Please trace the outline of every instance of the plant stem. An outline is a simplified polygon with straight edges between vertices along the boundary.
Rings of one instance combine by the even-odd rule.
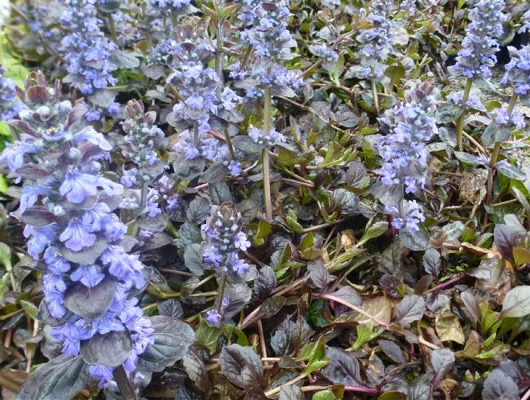
[[[461,274],[451,279],[441,283],[433,288],[426,291],[424,294],[428,294],[433,292],[437,292],[450,286],[458,282],[463,279],[466,275],[465,274]]]
[[[494,147],[492,151],[490,159],[489,168],[487,187],[487,191],[486,204],[490,204],[492,200],[493,194],[493,187],[494,169],[497,162],[498,157],[500,153],[502,142],[495,142]],[[507,112],[508,117],[510,117],[515,107],[518,97],[518,93],[513,93],[508,107]]]
[[[111,35],[112,40],[117,44],[118,44],[118,42],[116,30],[114,21],[112,16],[112,12],[107,15],[107,19],[109,26],[109,28]]]
[[[221,273],[218,291],[214,306],[216,310],[220,313],[221,311],[223,297],[225,286],[226,279],[226,275],[225,273]]]
[[[118,367],[113,370],[113,376],[116,381],[121,393],[126,400],[137,400],[138,398],[134,389],[131,383],[128,378],[127,374],[122,364]]]
[[[306,378],[302,375],[299,376],[289,381],[284,384],[277,387],[266,392],[265,393],[265,397],[270,397],[280,392],[282,386],[283,387],[287,387],[292,385]]]
[[[463,102],[464,110],[462,114],[458,118],[456,122],[457,138],[457,147],[461,152],[463,148],[463,136],[464,120],[466,112],[465,108],[466,104],[469,99],[470,93],[472,87],[473,81],[472,79],[468,78],[466,84],[462,101]]]
[[[374,103],[377,113],[381,112],[380,111],[379,101],[378,96],[377,89],[377,85],[375,80],[372,80],[371,82],[371,86],[373,95],[373,99]]]
[[[198,148],[199,142],[199,130],[198,123],[196,122],[194,122],[193,127],[193,146],[196,148]]]
[[[273,215],[272,212],[272,200],[271,196],[270,175],[270,161],[269,154],[267,146],[263,151],[263,182],[264,190],[265,208],[266,216],[267,220],[272,220]],[[265,89],[264,120],[264,133],[265,137],[268,137],[270,132],[271,119],[272,107],[272,98],[270,86]]]
[[[376,396],[380,393],[377,389],[373,389],[361,386],[345,386],[344,389],[347,392],[353,392],[362,393],[370,395]],[[330,388],[330,386],[320,386],[312,385],[310,386],[305,386],[301,388],[302,393],[303,392],[313,392],[325,390]]]

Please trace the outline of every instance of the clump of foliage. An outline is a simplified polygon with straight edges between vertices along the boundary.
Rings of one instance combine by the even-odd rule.
[[[530,4],[515,0],[401,0],[279,0],[16,0],[0,8],[0,391],[5,399],[278,399],[511,399],[530,398],[530,274],[530,129]]]

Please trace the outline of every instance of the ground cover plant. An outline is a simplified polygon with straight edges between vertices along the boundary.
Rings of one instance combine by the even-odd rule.
[[[530,399],[530,128],[530,4],[522,0],[276,0],[17,0],[0,2],[0,387],[2,399],[173,399],[318,400],[351,399]]]

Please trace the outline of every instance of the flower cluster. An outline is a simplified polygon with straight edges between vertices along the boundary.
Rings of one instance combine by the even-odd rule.
[[[24,104],[16,99],[15,89],[16,85],[14,81],[4,76],[6,69],[0,65],[0,119],[6,121],[11,119],[17,116],[20,111],[25,108]]]
[[[414,200],[413,201],[405,200],[403,203],[403,215],[400,214],[398,207],[394,206],[385,206],[385,213],[394,216],[391,223],[394,228],[401,231],[403,229],[411,233],[417,233],[420,229],[420,224],[426,220],[421,206]]]
[[[108,115],[112,117],[116,116],[120,110],[120,104],[116,102],[111,102],[107,107],[101,107],[96,105],[91,107],[86,114],[87,121],[91,122],[98,121],[102,119],[103,115]]]
[[[328,62],[337,62],[339,58],[339,55],[335,51],[325,44],[320,44],[318,45],[310,46],[309,48],[312,53],[316,56],[321,58],[323,61]]]
[[[489,117],[493,120],[499,125],[504,126],[514,127],[519,130],[524,128],[526,125],[525,118],[521,111],[516,107],[512,110],[511,114],[508,114],[508,105],[504,104],[503,103],[502,107],[495,109],[488,113]]]
[[[241,214],[236,209],[232,203],[225,203],[220,206],[212,206],[211,213],[205,224],[201,225],[201,231],[203,239],[203,243],[201,247],[201,255],[203,264],[206,268],[215,270],[221,273],[234,273],[239,276],[245,274],[251,266],[243,260],[239,258],[239,252],[247,250],[251,245],[245,233],[242,229],[243,225]]]
[[[233,110],[239,101],[239,97],[228,88],[223,88],[219,77],[214,69],[208,67],[208,62],[213,59],[215,50],[211,43],[202,37],[201,33],[196,31],[190,24],[176,30],[177,42],[171,55],[174,60],[175,69],[167,79],[167,83],[172,83],[179,91],[182,100],[174,106],[171,121],[172,125],[181,128],[192,127],[202,133],[210,130],[210,118],[224,109],[229,109]]]
[[[224,296],[222,299],[219,311],[215,309],[214,310],[210,310],[206,312],[205,319],[210,325],[217,325],[221,322],[222,318],[221,312],[222,313],[230,304],[230,300],[228,297]]]
[[[126,112],[128,117],[122,124],[122,128],[126,134],[120,147],[126,163],[130,168],[123,173],[121,181],[127,188],[136,187],[141,187],[146,183],[152,182],[164,172],[167,166],[158,156],[157,152],[163,145],[165,141],[165,136],[163,131],[155,124],[156,118],[156,111],[145,112],[144,106],[142,102],[135,100],[130,100],[126,107]]]
[[[390,13],[394,6],[393,1],[381,0],[375,0],[371,2],[368,20],[371,24],[373,28],[362,31],[356,39],[362,44],[358,55],[361,59],[361,66],[360,77],[375,80],[380,80],[384,75],[388,56],[394,52],[393,43],[394,39],[392,34],[393,24],[390,18]]]
[[[44,272],[43,281],[45,319],[52,327],[52,335],[63,343],[63,353],[74,356],[80,353],[89,365],[90,373],[104,385],[113,379],[112,371],[122,364],[128,373],[133,374],[139,356],[152,341],[152,330],[150,321],[144,317],[134,295],[144,288],[146,282],[142,271],[144,267],[137,257],[128,254],[120,244],[127,228],[113,211],[119,203],[123,189],[121,185],[103,177],[101,161],[107,159],[112,146],[102,135],[90,127],[82,127],[80,117],[87,109],[81,102],[73,107],[69,101],[59,101],[59,86],[49,90],[42,74],[32,74],[26,81],[27,94],[21,99],[29,106],[13,124],[22,131],[21,139],[7,146],[0,156],[0,161],[7,163],[11,176],[24,181],[18,215],[27,224],[24,233],[28,239],[28,253],[40,263]],[[91,351],[106,336],[118,341],[124,350],[113,361]]]
[[[427,162],[428,152],[426,145],[432,137],[438,132],[434,115],[438,101],[439,90],[427,82],[416,82],[410,89],[405,92],[405,99],[403,103],[388,111],[380,122],[389,127],[391,131],[381,141],[377,146],[384,163],[378,172],[381,176],[382,183],[387,185],[405,184],[405,193],[415,193],[418,186],[425,186],[428,168]]]
[[[264,99],[264,87],[269,86],[273,95],[283,95],[289,98],[293,96],[292,90],[299,90],[303,85],[303,81],[300,77],[299,71],[293,70],[289,70],[282,66],[276,64],[272,65],[268,62],[262,62],[258,60],[249,68],[241,69],[239,61],[231,66],[230,78],[237,80],[235,86],[246,90],[245,98],[249,101]]]
[[[514,87],[514,92],[521,96],[526,97],[530,96],[530,45],[526,45],[519,49],[509,46],[508,48],[511,58],[510,62],[505,66],[506,72],[502,80],[503,84],[513,83]]]
[[[278,1],[274,3],[267,3],[255,0],[238,0],[243,5],[239,19],[244,22],[244,28],[241,32],[239,40],[242,47],[249,46],[254,56],[250,62],[244,67],[238,62],[231,66],[231,72],[230,77],[237,80],[236,87],[246,89],[246,99],[253,100],[263,98],[263,88],[268,86],[276,89],[278,93],[291,97],[295,93],[289,94],[289,90],[296,90],[300,88],[303,82],[299,77],[299,71],[288,70],[281,65],[283,60],[287,60],[293,57],[291,49],[297,45],[287,27],[290,15],[289,2],[285,0]],[[327,57],[334,57],[328,51]]]
[[[274,3],[267,3],[259,1],[250,1],[251,7],[245,6],[242,15],[246,15],[245,20],[251,22],[252,26],[248,29],[241,32],[241,40],[254,48],[256,56],[273,60],[281,59],[289,53],[289,48],[294,46],[291,34],[287,28],[289,18],[291,14],[286,0],[281,0]]]
[[[282,143],[286,142],[286,137],[282,134],[278,132],[274,129],[271,129],[268,137],[265,136],[263,131],[252,126],[250,126],[248,130],[248,135],[258,144],[264,144],[268,145],[278,143]]]
[[[150,0],[150,6],[154,9],[161,11],[170,11],[173,9],[180,10],[186,7],[189,7],[191,3],[191,0]]]
[[[462,109],[472,109],[480,111],[485,112],[487,111],[480,98],[477,93],[471,92],[465,105],[463,101],[464,94],[461,90],[460,92],[456,92],[452,93],[448,96],[447,95],[447,100],[453,102],[454,104],[462,106]]]
[[[186,160],[194,160],[202,157],[209,161],[222,163],[229,168],[231,174],[235,176],[241,173],[241,164],[238,160],[241,152],[236,152],[236,160],[232,159],[227,145],[212,137],[206,132],[201,133],[197,136],[186,130],[179,134],[179,141],[173,146],[173,150],[180,156],[181,156]]]
[[[462,44],[462,49],[458,52],[457,62],[452,70],[458,75],[462,75],[470,79],[480,77],[487,78],[491,76],[491,68],[497,63],[496,53],[499,49],[499,44],[497,39],[503,34],[503,28],[502,24],[507,18],[503,11],[505,4],[504,0],[481,0],[469,11],[469,18],[470,22],[466,29],[466,35]]]
[[[69,80],[72,86],[79,88],[83,94],[92,94],[95,90],[104,88],[116,84],[117,80],[111,74],[117,67],[110,62],[111,53],[118,48],[113,42],[108,39],[100,29],[99,25],[101,21],[97,17],[97,11],[92,0],[65,0],[66,8],[61,19],[62,26],[68,32],[61,42],[64,48],[65,54],[64,59],[67,64],[67,70],[71,76]]]
[[[417,11],[416,0],[403,0],[400,5],[400,9],[405,12],[410,16],[412,16],[416,15]]]
[[[168,118],[168,122],[176,128],[183,130],[179,137],[179,141],[175,147],[176,152],[184,155],[187,160],[203,157],[212,161],[222,161],[229,165],[232,174],[237,174],[241,171],[238,160],[231,160],[229,151],[226,145],[209,136],[212,121],[224,118],[227,114],[236,113],[235,109],[242,99],[228,87],[224,87],[218,75],[214,69],[208,67],[208,63],[214,56],[214,47],[205,39],[191,25],[187,25],[176,31],[177,42],[171,55],[174,60],[175,68],[167,80],[177,88],[182,99],[174,106],[172,114]],[[192,129],[192,134],[187,130]]]

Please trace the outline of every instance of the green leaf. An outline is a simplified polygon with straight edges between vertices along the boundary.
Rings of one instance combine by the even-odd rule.
[[[361,239],[359,244],[363,244],[367,242],[368,240],[379,237],[380,236],[385,233],[388,229],[388,222],[384,221],[378,221],[367,227],[367,228]]]
[[[3,243],[0,242],[0,261],[5,267],[7,271],[11,271],[12,269],[11,256],[11,249],[7,244]]]
[[[451,101],[447,101],[437,110],[436,115],[437,122],[442,124],[449,123],[456,120],[460,116],[464,110],[460,105],[458,105]]]
[[[399,233],[399,237],[401,241],[405,246],[411,250],[416,251],[423,251],[428,249],[430,245],[430,238],[426,229],[423,225],[420,225],[420,229],[418,232],[412,233],[405,229],[401,229]]]
[[[329,359],[325,357],[326,350],[325,347],[326,342],[324,336],[321,336],[318,341],[318,342],[313,345],[312,351],[308,363],[306,367],[303,371],[301,375],[305,377],[312,373],[325,367],[329,363]]]
[[[520,318],[530,314],[530,286],[518,286],[508,292],[505,297],[503,301],[502,313],[502,317],[507,317]]]
[[[530,263],[530,250],[522,247],[514,247],[513,250],[513,255],[515,262],[515,266],[519,267],[525,264]]]
[[[390,87],[391,89],[398,84],[405,74],[405,68],[402,66],[391,66],[385,71],[385,75],[390,79],[389,89]]]
[[[260,143],[256,143],[251,137],[247,136],[240,135],[232,138],[232,143],[235,148],[241,151],[246,154],[257,154],[261,152],[266,146],[265,142]]]
[[[3,298],[4,294],[6,291],[8,287],[9,279],[9,275],[10,274],[6,273],[0,278],[0,302]]]
[[[194,274],[198,276],[202,276],[204,272],[200,252],[201,248],[201,244],[194,243],[185,247],[184,256],[184,262],[186,267]]]
[[[205,320],[201,318],[200,321],[199,326],[196,332],[196,342],[204,346],[209,350],[210,354],[213,354],[217,351],[219,339],[223,333],[223,330],[215,327],[210,327]]]
[[[65,355],[61,355],[47,363],[39,365],[37,369],[31,374],[16,398],[27,400],[66,399],[74,398],[77,393],[83,389],[90,379],[90,374],[88,370],[89,365],[84,362],[80,356],[72,357]]]
[[[313,395],[312,400],[335,400],[337,399],[333,392],[330,390],[325,390],[316,393]]]
[[[24,300],[20,300],[20,303],[26,314],[35,320],[37,319],[36,317],[38,310],[36,306],[32,303],[28,301]]]
[[[356,327],[357,335],[357,341],[353,344],[352,349],[357,350],[361,348],[364,344],[378,337],[384,331],[381,329],[376,330],[378,331],[374,331],[374,326],[371,324],[366,325],[364,324],[360,324]]]
[[[493,122],[485,129],[482,135],[482,144],[485,146],[490,146],[496,143],[502,143],[510,137],[512,132],[510,127],[506,126],[501,126],[495,122]]]
[[[258,228],[256,233],[252,238],[255,246],[257,247],[261,246],[265,243],[265,239],[269,236],[272,231],[271,223],[266,220],[263,219],[259,221]]]

